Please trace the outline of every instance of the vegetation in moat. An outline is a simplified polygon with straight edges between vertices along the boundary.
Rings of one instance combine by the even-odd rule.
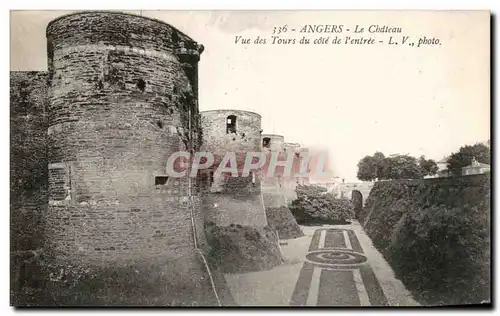
[[[301,229],[288,207],[284,207],[266,208],[266,215],[269,227],[278,233],[279,239],[290,239],[300,237],[304,235]]]
[[[210,249],[209,254],[210,258],[214,261],[222,272],[229,273],[242,273],[246,272],[268,270],[284,262],[279,247],[276,233],[269,227],[260,228],[236,224],[232,224],[228,226],[218,226],[212,222],[208,222],[205,227],[205,232]]]
[[[342,199],[335,198],[332,194],[328,194],[326,188],[313,185],[300,185],[296,187],[297,199],[293,201],[290,206],[290,210],[297,221],[297,223],[306,225],[323,224],[345,224],[350,222],[350,220],[354,218],[354,206],[349,200],[341,198]]]
[[[23,278],[23,284],[19,284],[20,289],[12,294],[11,304],[17,306],[217,306],[217,302],[213,293],[206,269],[200,257],[195,254],[184,256],[174,260],[170,258],[141,259],[131,260],[126,263],[116,263],[105,266],[98,266],[90,264],[81,265],[74,262],[65,262],[43,253],[38,258],[29,262],[19,257],[13,260],[24,260],[16,264],[22,267],[22,273],[27,273],[31,276]]]
[[[423,305],[441,305],[474,304],[490,301],[490,174],[421,180],[405,180],[377,182],[370,193],[364,210],[357,215],[374,244],[383,254],[394,270],[397,276]]]

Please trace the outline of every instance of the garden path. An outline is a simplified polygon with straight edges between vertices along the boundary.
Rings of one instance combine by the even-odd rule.
[[[380,253],[376,250],[371,241],[357,221],[348,225],[301,226],[305,236],[288,240],[281,245],[285,263],[270,270],[240,274],[226,274],[225,279],[236,304],[242,306],[418,306],[404,286],[395,276],[391,268]]]

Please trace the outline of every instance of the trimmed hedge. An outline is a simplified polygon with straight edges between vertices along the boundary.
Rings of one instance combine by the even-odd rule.
[[[440,178],[436,179],[389,181],[376,183],[370,194],[364,211],[360,219],[367,233],[371,237],[374,244],[383,254],[394,270],[397,276],[422,304],[441,305],[479,303],[490,299],[490,176],[487,174],[454,178]]]
[[[415,188],[407,181],[391,181],[389,182],[377,182],[371,191],[366,203],[363,213],[358,213],[358,220],[363,224],[365,230],[372,240],[375,246],[379,249],[385,249],[391,237],[393,229],[396,224],[400,219],[404,212],[408,210],[411,204],[410,193]]]
[[[298,223],[307,225],[322,224],[342,224],[349,223],[350,220],[354,218],[354,205],[348,199],[337,199],[332,195],[324,192],[326,189],[314,186],[297,186],[297,194],[298,198],[291,203],[290,210]]]

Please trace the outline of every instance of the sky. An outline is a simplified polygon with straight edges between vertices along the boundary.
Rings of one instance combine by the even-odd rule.
[[[380,151],[387,155],[396,154],[424,155],[437,161],[457,150],[464,145],[487,141],[490,137],[490,17],[488,11],[399,11],[126,11],[162,20],[181,30],[206,47],[199,63],[199,110],[228,109],[248,110],[261,114],[264,133],[284,135],[286,142],[300,143],[304,146],[328,151],[330,168],[334,175],[350,181],[356,181],[357,164],[362,157]],[[401,27],[404,35],[414,41],[423,36],[440,38],[441,45],[419,47],[379,45],[243,45],[234,43],[235,36],[269,38],[275,26],[286,26],[299,29],[306,24],[342,24],[348,27],[378,25]],[[47,70],[45,29],[49,21],[69,11],[12,11],[11,16],[11,70]],[[288,35],[299,40],[303,34]],[[388,35],[376,35],[386,41]]]

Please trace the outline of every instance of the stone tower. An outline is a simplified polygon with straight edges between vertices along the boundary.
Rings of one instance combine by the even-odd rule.
[[[274,208],[287,207],[287,201],[284,192],[284,186],[283,167],[277,167],[275,172],[272,176],[268,176],[266,170],[264,176],[262,186],[264,203],[266,208]],[[279,161],[286,160],[286,154],[284,150],[284,136],[273,134],[263,134],[261,139],[264,153],[270,160],[272,153],[277,154]]]
[[[304,178],[296,176],[300,171],[301,165],[301,145],[297,143],[293,143],[285,142],[283,146],[284,155],[288,155],[290,154],[294,156],[293,161],[293,165],[290,177],[285,177],[283,180],[283,189],[282,191],[288,203],[292,201],[297,198],[296,192],[295,190],[298,184],[301,184]]]
[[[306,167],[304,168],[306,172],[306,176],[297,178],[298,184],[303,185],[310,185],[310,178],[311,172],[314,170],[311,170],[312,165],[311,160],[315,157],[311,157],[311,153],[309,148],[304,147],[300,147],[302,148],[299,148],[299,154],[301,161],[305,161]]]
[[[284,136],[280,135],[272,134],[262,134],[262,142],[264,150],[278,151],[282,151],[283,150],[284,140]]]
[[[192,226],[202,227],[200,211],[189,178],[171,178],[166,173],[167,158],[174,152],[198,150],[200,144],[197,81],[197,66],[203,47],[175,28],[161,21],[123,13],[90,11],[67,15],[50,22],[47,28],[48,73],[50,79],[48,137],[49,197],[46,231],[46,247],[59,260],[99,267],[114,266],[140,260],[153,264],[157,260],[181,260],[191,275],[197,274],[189,268],[197,269],[189,256],[195,253],[193,235],[202,240],[203,232]]]
[[[10,72],[10,131],[10,206],[11,210],[10,225],[11,249],[15,251],[24,250],[33,250],[43,246],[43,221],[47,206],[47,155],[46,151],[47,137],[47,117],[46,113],[48,81],[46,72],[31,71]]]
[[[215,161],[212,170],[206,170],[203,177],[206,184],[203,196],[204,204],[207,220],[223,226],[232,224],[236,224],[263,227],[267,225],[266,217],[261,192],[261,175],[260,170],[256,170],[243,177],[242,172],[247,152],[261,152],[261,116],[253,112],[238,110],[213,110],[201,112],[202,119],[203,141],[202,151],[209,152],[215,156]],[[234,152],[237,160],[238,168],[238,177],[224,176],[214,178],[214,174],[222,159],[227,152]]]

